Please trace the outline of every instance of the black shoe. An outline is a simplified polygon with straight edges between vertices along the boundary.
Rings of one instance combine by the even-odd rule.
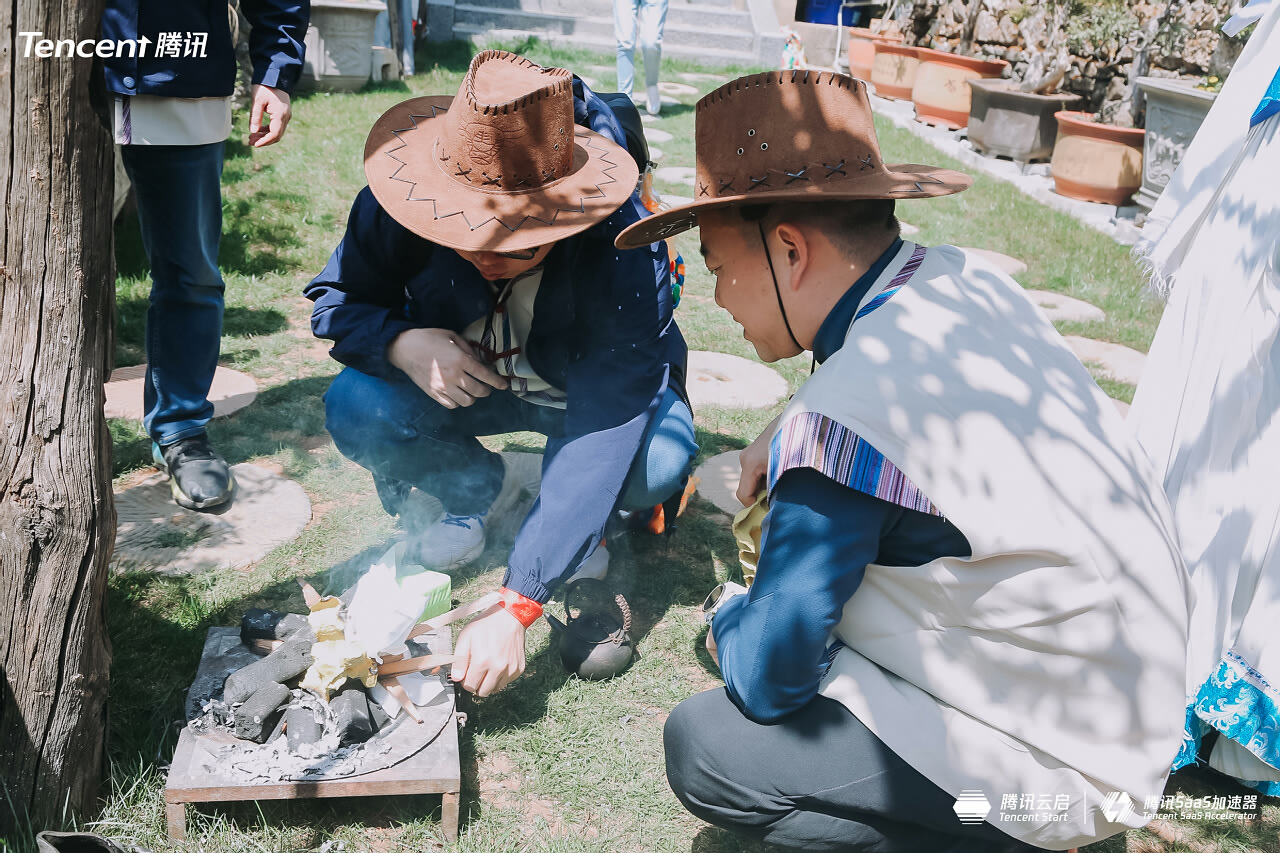
[[[55,832],[45,831],[37,835],[37,850],[41,853],[149,853],[142,848],[134,846],[123,846],[107,838],[92,833],[70,832]]]
[[[231,501],[235,488],[235,480],[226,461],[213,450],[206,435],[201,434],[163,446],[153,443],[153,459],[158,468],[170,477],[172,493],[176,502],[181,506],[195,510],[202,510],[220,506]]]

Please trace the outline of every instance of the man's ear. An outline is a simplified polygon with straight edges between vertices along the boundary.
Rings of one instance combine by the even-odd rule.
[[[793,292],[801,287],[812,258],[812,247],[805,231],[793,223],[783,221],[775,227],[775,232],[785,251],[786,265],[789,274],[788,285]]]

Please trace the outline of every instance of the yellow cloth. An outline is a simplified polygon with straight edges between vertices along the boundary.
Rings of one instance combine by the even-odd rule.
[[[300,686],[317,694],[328,701],[332,692],[348,678],[357,678],[367,687],[372,687],[376,682],[371,660],[364,654],[364,648],[359,642],[343,640],[317,641],[312,648],[313,663],[300,682]]]
[[[745,586],[750,587],[756,574],[760,552],[760,544],[762,533],[762,525],[768,510],[768,491],[760,491],[755,502],[737,513],[734,519],[732,528],[739,545],[739,558],[742,565]]]
[[[326,596],[318,601],[311,609],[308,619],[309,623],[315,634],[318,641],[331,641],[344,639],[344,621],[342,617],[341,602],[336,596]]]

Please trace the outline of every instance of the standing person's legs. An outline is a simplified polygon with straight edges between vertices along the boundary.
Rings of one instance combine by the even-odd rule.
[[[643,0],[639,11],[638,38],[645,68],[648,112],[652,115],[657,115],[660,109],[660,94],[658,90],[663,36],[669,0]]]
[[[673,709],[664,729],[667,776],[675,795],[696,816],[739,835],[790,849],[868,853],[1031,853],[1035,850],[988,824],[962,825],[953,810],[955,799],[903,761],[839,703],[821,696],[774,725],[760,725],[745,718],[722,688],[691,697]]]
[[[637,18],[640,0],[613,0],[617,64],[617,91],[631,96],[634,84],[634,68],[637,31]]]
[[[144,390],[144,426],[162,453],[180,503],[202,508],[229,501],[233,484],[224,462],[212,452],[181,455],[163,451],[189,439],[202,439],[214,408],[207,398],[219,357],[225,287],[217,265],[221,225],[221,182],[224,142],[190,146],[124,145],[121,156],[136,193],[143,242],[151,267],[152,285],[146,328],[147,367]]]

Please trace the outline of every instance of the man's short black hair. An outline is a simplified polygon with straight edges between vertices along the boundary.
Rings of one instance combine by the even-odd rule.
[[[863,200],[843,200],[799,201],[746,205],[737,209],[745,222],[763,222],[767,219],[771,223],[788,221],[811,226],[822,232],[836,247],[849,256],[857,256],[861,251],[867,232],[888,232],[897,237],[901,228],[895,214],[896,203],[894,199],[867,199]]]

